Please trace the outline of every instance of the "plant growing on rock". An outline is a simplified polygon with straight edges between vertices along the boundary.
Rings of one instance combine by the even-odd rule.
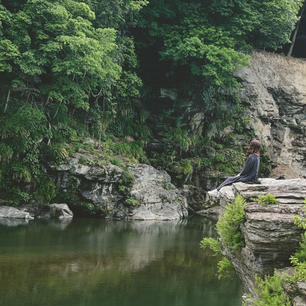
[[[256,286],[255,290],[257,297],[254,301],[254,306],[291,306],[288,296],[284,293],[283,284],[282,286],[283,281],[279,274],[275,274],[272,276],[267,276],[263,279],[257,276],[256,279]]]
[[[288,280],[294,283],[298,281],[302,281],[305,282],[306,280],[306,219],[305,215],[303,218],[296,216],[294,218],[294,222],[299,228],[303,229],[303,232],[301,236],[300,248],[295,253],[290,259],[291,262],[295,267],[294,275],[290,277],[289,275]],[[306,198],[304,201],[305,203],[306,204]],[[305,206],[305,211],[306,209],[306,205]]]
[[[130,207],[136,207],[140,206],[140,202],[136,199],[132,197],[130,197],[125,200],[125,204]]]
[[[218,278],[219,280],[224,279],[232,279],[235,272],[234,266],[233,265],[228,258],[224,257],[218,262],[217,267],[218,265]]]
[[[255,289],[256,297],[253,304],[255,306],[268,306],[272,305],[279,306],[290,306],[291,304],[289,298],[286,294],[284,289],[283,284],[288,282],[292,284],[296,284],[298,282],[306,282],[306,217],[302,218],[297,216],[293,218],[296,225],[304,230],[304,232],[302,235],[302,240],[300,244],[300,248],[290,259],[291,263],[295,266],[293,275],[286,274],[280,273],[276,270],[273,276],[267,276],[263,279],[256,277],[256,287]]]
[[[224,214],[219,219],[217,223],[217,230],[220,237],[223,245],[233,250],[236,250],[244,246],[244,238],[242,233],[240,229],[240,225],[244,222],[245,218],[245,211],[244,211],[246,203],[245,199],[240,195],[235,198],[234,202],[230,203],[226,206]]]
[[[231,262],[224,256],[221,256],[221,252],[221,248],[222,248],[221,244],[217,239],[213,238],[204,237],[202,241],[200,243],[200,247],[204,249],[209,249],[213,252],[213,256],[220,256],[222,257],[219,261],[217,265],[218,266],[218,270],[217,274],[219,280],[224,279],[231,279],[233,276],[235,271],[233,266]]]
[[[274,194],[269,193],[264,196],[259,195],[257,199],[257,202],[262,205],[265,206],[271,204],[277,204],[279,202],[276,198]]]
[[[119,183],[118,187],[120,192],[124,195],[128,195],[131,190],[132,187],[134,183],[135,179],[134,175],[130,172],[129,173],[128,169],[124,169],[124,170],[122,173],[118,183]]]
[[[214,254],[214,256],[222,254],[221,253],[221,244],[217,239],[209,237],[204,237],[202,241],[200,243],[200,247],[204,249],[208,248],[212,250]]]

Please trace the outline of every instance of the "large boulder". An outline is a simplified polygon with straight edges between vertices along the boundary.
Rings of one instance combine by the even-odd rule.
[[[251,291],[254,289],[254,278],[256,274],[261,276],[273,273],[275,268],[282,268],[289,265],[289,259],[299,246],[301,238],[301,229],[294,224],[294,216],[304,216],[305,212],[304,205],[304,200],[306,196],[306,179],[300,179],[283,180],[267,179],[261,179],[261,184],[252,184],[236,183],[230,186],[223,187],[220,191],[215,190],[208,192],[208,197],[207,201],[212,205],[219,205],[222,213],[226,205],[234,199],[237,194],[240,194],[248,201],[245,209],[246,216],[245,221],[241,228],[245,241],[245,247],[239,251],[233,252],[228,249],[224,250],[225,255],[230,258],[248,290]],[[260,195],[265,195],[269,193],[274,194],[279,203],[275,204],[269,204],[264,206],[257,203],[256,198]]]
[[[173,220],[183,218],[187,216],[187,203],[186,199],[176,187],[171,182],[170,176],[164,171],[158,170],[149,165],[122,161],[119,166],[112,164],[109,160],[105,159],[99,150],[90,153],[85,151],[77,153],[66,163],[54,168],[57,181],[57,188],[64,194],[69,196],[71,207],[77,207],[78,203],[86,202],[87,206],[99,211],[101,215],[108,218],[140,220]]]

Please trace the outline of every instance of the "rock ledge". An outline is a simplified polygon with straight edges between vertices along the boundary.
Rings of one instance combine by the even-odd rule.
[[[283,268],[289,265],[289,259],[299,246],[301,235],[301,231],[294,223],[293,216],[303,216],[305,212],[304,205],[304,200],[306,196],[306,179],[300,179],[281,180],[269,179],[261,179],[261,184],[252,184],[236,183],[230,186],[223,187],[219,192],[215,190],[208,192],[208,197],[207,201],[213,206],[221,205],[221,214],[227,203],[233,200],[237,194],[241,194],[248,202],[245,209],[246,215],[246,220],[241,227],[245,240],[245,247],[241,250],[234,253],[229,250],[224,251],[225,255],[230,258],[236,270],[242,279],[248,291],[253,291],[254,287],[254,278],[256,274],[261,276],[273,273],[276,268]],[[265,195],[272,192],[280,203],[263,206],[253,200],[260,195]]]

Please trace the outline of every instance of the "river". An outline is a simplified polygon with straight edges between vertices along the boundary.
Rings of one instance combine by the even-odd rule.
[[[28,225],[10,226],[0,225],[0,306],[157,306],[240,306],[241,284],[237,277],[229,281],[219,281],[216,276],[216,263],[218,259],[209,252],[199,248],[199,243],[203,236],[215,236],[214,223],[204,218],[193,218],[179,222],[112,221],[93,219],[78,219],[68,223],[32,222]]]

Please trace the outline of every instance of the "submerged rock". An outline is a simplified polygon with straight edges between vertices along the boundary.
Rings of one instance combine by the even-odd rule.
[[[101,157],[101,152],[88,153],[84,151],[81,153],[77,153],[65,164],[61,165],[56,169],[57,185],[58,190],[70,197],[70,203],[72,208],[83,205],[102,216],[109,218],[120,219],[143,220],[173,220],[183,218],[187,216],[187,203],[186,199],[176,187],[171,182],[170,176],[164,171],[158,170],[147,164],[130,163],[117,166],[106,160]]]
[[[236,270],[242,279],[248,291],[253,291],[254,287],[254,278],[256,274],[262,276],[268,274],[272,274],[276,268],[282,268],[289,265],[289,258],[298,249],[301,238],[301,229],[294,224],[293,216],[303,216],[305,211],[304,206],[304,200],[306,196],[306,179],[300,179],[282,180],[268,179],[261,179],[261,184],[252,184],[236,183],[230,186],[223,187],[220,191],[214,190],[208,193],[208,202],[212,205],[220,205],[222,212],[225,208],[226,204],[234,199],[237,194],[240,194],[248,201],[245,210],[245,221],[241,227],[242,232],[245,240],[245,247],[238,251],[233,252],[227,249],[224,250],[225,255],[231,260]],[[277,204],[269,204],[264,206],[257,203],[256,198],[260,195],[265,195],[269,193],[274,194],[278,202]]]
[[[29,224],[29,219],[21,219],[5,218],[0,218],[0,225],[1,225],[9,227],[15,227]]]

